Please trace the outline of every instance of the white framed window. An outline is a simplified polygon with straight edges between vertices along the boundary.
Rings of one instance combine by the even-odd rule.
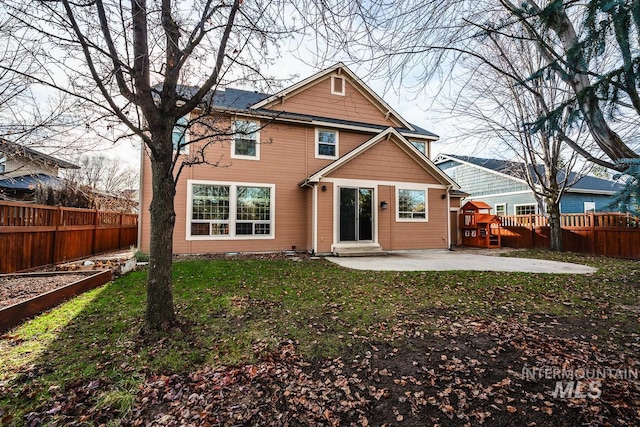
[[[514,205],[514,211],[515,215],[529,215],[536,214],[537,212],[537,205],[535,204],[520,204],[518,205]]]
[[[411,144],[422,153],[422,154],[427,155],[426,147],[426,143],[421,141],[410,141]]]
[[[332,76],[331,79],[331,94],[336,95],[345,96],[345,87],[346,85],[344,77],[338,76]]]
[[[428,208],[427,204],[428,190],[425,188],[407,188],[397,187],[396,192],[396,220],[401,222],[406,221],[419,221],[424,222],[428,221]]]
[[[181,154],[189,154],[189,148],[188,144],[189,140],[188,128],[189,122],[188,116],[184,116],[176,120],[172,133],[172,137],[173,151],[177,151]]]
[[[254,121],[240,120],[235,120],[233,123],[233,137],[231,149],[231,158],[258,160],[260,159],[260,124]]]
[[[275,235],[274,225],[275,199],[275,184],[216,182],[188,180],[187,240],[246,239],[273,239]]]
[[[596,203],[591,201],[589,202],[584,202],[584,213],[595,213],[596,209]]]
[[[505,216],[507,213],[506,203],[497,203],[499,204],[495,204],[495,215],[500,216]]]
[[[337,130],[321,129],[316,128],[316,158],[322,158],[337,159],[339,154],[339,134]]]

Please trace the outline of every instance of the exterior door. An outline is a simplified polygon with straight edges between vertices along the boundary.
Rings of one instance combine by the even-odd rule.
[[[340,242],[373,241],[373,189],[369,188],[340,188]]]

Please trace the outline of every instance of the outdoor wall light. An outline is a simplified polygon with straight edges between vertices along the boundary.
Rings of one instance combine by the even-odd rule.
[[[448,196],[446,194],[442,194],[441,197],[441,199],[444,199]]]
[[[388,203],[385,201],[381,201],[380,203],[380,207],[382,210],[386,210],[388,207]]]
[[[327,191],[327,187],[326,185],[322,185],[321,190],[323,192]]]

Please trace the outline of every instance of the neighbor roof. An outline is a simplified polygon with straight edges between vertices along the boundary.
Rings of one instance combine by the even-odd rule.
[[[79,166],[46,154],[28,147],[6,140],[0,138],[0,151],[6,155],[10,155],[14,156],[17,155],[28,158],[39,162],[53,164],[60,168],[71,169],[79,169]]]
[[[61,187],[64,183],[63,179],[53,176],[45,174],[33,174],[31,175],[24,175],[0,180],[0,187],[2,188],[14,190],[34,190],[38,185],[42,185],[46,187]]]
[[[521,176],[524,172],[525,167],[525,163],[504,160],[480,158],[475,157],[447,154],[440,154],[436,160],[436,164],[442,163],[448,160],[463,162],[477,166],[512,177],[512,178],[522,180]],[[568,180],[570,182],[577,180],[567,191],[582,192],[596,192],[615,193],[624,187],[622,184],[588,175],[583,176],[578,179],[578,175],[574,172],[571,172]],[[564,171],[558,174],[558,180],[561,181],[565,178]],[[537,168],[542,168],[542,165],[538,165]]]

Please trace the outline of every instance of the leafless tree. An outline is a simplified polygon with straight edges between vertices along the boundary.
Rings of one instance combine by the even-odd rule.
[[[2,0],[10,15],[31,38],[22,45],[45,72],[28,75],[32,80],[72,96],[91,107],[94,119],[88,126],[110,126],[114,130],[122,123],[126,129],[114,139],[135,135],[142,141],[151,163],[152,197],[150,208],[150,257],[144,330],[168,329],[176,324],[173,306],[171,269],[172,261],[172,238],[175,220],[174,201],[177,180],[184,166],[211,161],[203,158],[204,150],[197,150],[183,163],[179,154],[182,147],[174,150],[172,139],[174,127],[184,117],[188,117],[187,129],[195,122],[204,125],[211,122],[204,118],[212,112],[213,91],[218,87],[235,81],[270,84],[271,80],[261,74],[261,65],[274,55],[278,39],[290,33],[284,25],[284,3],[262,0],[252,2],[201,0],[186,2],[170,0],[120,2],[115,0],[43,1],[30,2]],[[192,138],[181,145],[196,143],[199,138]]]
[[[84,152],[93,148],[85,138],[80,138],[76,130],[85,128],[81,113],[83,109],[81,103],[66,94],[53,92],[38,84],[31,76],[36,74],[40,69],[40,65],[24,47],[24,43],[29,41],[26,30],[15,21],[4,7],[0,7],[0,140],[8,142],[0,147],[3,152],[2,158],[19,156],[26,160],[23,148],[33,148],[44,153],[64,158],[69,155],[76,155],[80,141]]]
[[[66,179],[82,186],[86,186],[113,195],[118,195],[127,190],[136,189],[139,184],[139,172],[132,167],[124,166],[122,162],[104,155],[86,155],[81,157],[74,163],[81,167],[78,169],[70,169],[65,175]]]
[[[580,2],[569,0],[527,0],[522,2],[481,0],[376,0],[344,2],[329,0],[321,2],[299,2],[298,6],[324,40],[319,50],[324,56],[346,52],[351,60],[359,63],[366,62],[373,73],[393,79],[395,83],[410,85],[419,90],[430,79],[436,79],[464,90],[475,74],[460,75],[456,66],[472,58],[510,77],[510,71],[482,54],[489,35],[506,36],[530,41],[546,61],[546,67],[535,71],[534,75],[553,74],[569,88],[570,97],[544,118],[548,123],[547,129],[586,159],[599,165],[620,170],[627,167],[618,160],[638,157],[640,110],[638,87],[640,76],[638,41],[640,34],[640,16],[638,2],[634,0],[611,2],[595,0]],[[558,123],[563,117],[586,125],[595,144],[584,145],[563,132]]]
[[[549,218],[551,250],[562,250],[562,240],[560,210],[560,201],[564,193],[583,176],[588,169],[584,164],[576,165],[579,155],[565,145],[564,139],[548,129],[549,122],[541,119],[567,100],[571,89],[553,73],[533,78],[529,77],[545,66],[545,61],[531,41],[508,35],[489,34],[480,54],[486,58],[493,57],[491,67],[473,57],[461,64],[461,69],[474,75],[463,92],[456,97],[454,112],[462,118],[461,122],[466,124],[468,137],[477,139],[479,143],[488,139],[500,141],[500,154],[519,161],[510,163],[509,173],[524,180],[533,192],[541,211]],[[556,124],[564,134],[586,146],[584,126],[571,125],[566,113]],[[507,69],[509,73],[497,72],[496,68]]]

